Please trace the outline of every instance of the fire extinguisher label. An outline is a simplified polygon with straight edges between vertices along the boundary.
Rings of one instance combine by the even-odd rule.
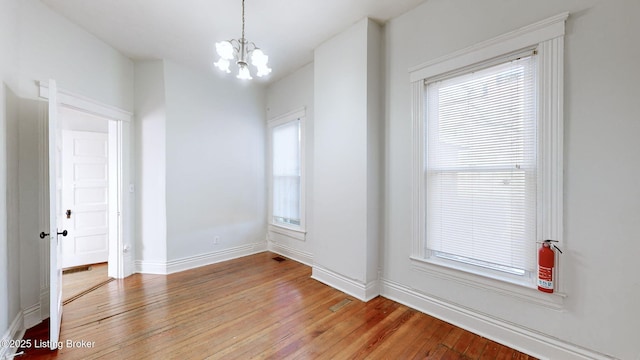
[[[549,289],[553,289],[552,272],[552,268],[550,268],[539,266],[538,273],[538,286],[542,288]]]

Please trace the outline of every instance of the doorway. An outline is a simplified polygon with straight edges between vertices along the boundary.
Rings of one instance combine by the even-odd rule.
[[[62,255],[60,239],[68,233],[60,228],[59,214],[63,212],[60,206],[61,194],[61,151],[58,145],[63,136],[58,121],[60,109],[68,109],[78,111],[83,114],[108,119],[108,174],[109,180],[108,205],[108,276],[115,278],[123,278],[133,274],[133,219],[132,205],[134,189],[131,176],[131,125],[134,114],[58,88],[54,80],[38,82],[40,98],[47,100],[46,108],[39,111],[41,137],[38,143],[39,153],[45,155],[39,157],[39,172],[40,182],[39,201],[41,212],[39,217],[40,227],[47,230],[40,233],[42,240],[49,236],[49,241],[41,243],[42,269],[41,285],[40,320],[50,317],[50,329],[51,349],[55,349],[58,343],[63,309],[62,302],[62,268],[61,263]],[[129,192],[123,191],[124,184],[128,184]]]
[[[68,231],[68,235],[61,238],[62,252],[61,257],[63,304],[67,303],[108,282],[108,265],[109,257],[110,239],[115,242],[115,238],[109,235],[109,216],[113,215],[109,210],[110,189],[115,189],[117,185],[109,184],[116,179],[109,176],[109,120],[77,110],[63,107],[59,109],[60,138],[58,142],[60,178],[58,217],[62,228]]]

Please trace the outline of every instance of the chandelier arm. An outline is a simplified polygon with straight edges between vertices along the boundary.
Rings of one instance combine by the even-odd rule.
[[[234,49],[234,51],[239,52],[241,47],[240,45],[240,41],[239,41],[236,39],[232,39],[227,41],[232,44],[232,46]]]

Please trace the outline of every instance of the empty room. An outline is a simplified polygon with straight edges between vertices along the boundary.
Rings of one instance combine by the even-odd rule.
[[[640,241],[640,0],[183,0],[0,0],[0,359],[170,359],[609,359],[640,360],[640,282],[637,269]]]

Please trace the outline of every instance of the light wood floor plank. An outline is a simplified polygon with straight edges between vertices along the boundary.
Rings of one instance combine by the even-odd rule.
[[[27,348],[24,359],[337,359],[472,359],[529,358],[528,356],[382,297],[364,303],[310,278],[311,268],[291,260],[277,262],[271,259],[276,255],[267,252],[166,276],[136,274],[126,279],[113,281],[65,305],[60,340],[84,341],[95,345],[89,348],[66,346],[52,353],[46,349]],[[25,339],[44,341],[48,339],[47,322],[27,331]],[[345,305],[331,312],[331,307],[343,301]]]

